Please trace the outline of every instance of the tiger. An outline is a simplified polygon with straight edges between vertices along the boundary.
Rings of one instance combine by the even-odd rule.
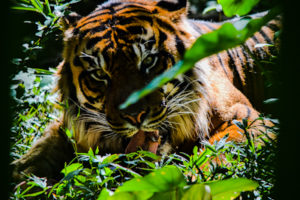
[[[160,155],[181,152],[191,153],[194,146],[202,147],[204,141],[214,143],[227,135],[227,140],[237,142],[245,141],[245,137],[234,123],[246,119],[251,123],[261,114],[252,105],[260,99],[262,81],[257,73],[257,60],[267,59],[276,51],[275,47],[266,46],[256,48],[255,44],[262,43],[275,44],[274,33],[281,28],[277,20],[272,20],[240,46],[223,51],[198,61],[191,70],[175,78],[150,94],[124,109],[119,109],[121,105],[131,93],[144,87],[156,76],[169,69],[182,59],[186,51],[198,37],[219,28],[223,24],[187,18],[188,4],[187,0],[170,1],[164,0],[108,0],[85,17],[72,12],[61,20],[64,33],[63,61],[59,64],[57,74],[58,79],[56,91],[60,93],[60,101],[65,104],[62,118],[50,124],[42,136],[25,155],[13,162],[13,177],[20,179],[26,174],[34,174],[41,177],[57,178],[65,163],[71,161],[75,156],[74,144],[66,134],[67,129],[72,132],[77,152],[87,152],[91,149],[98,149],[100,155],[119,153],[131,153],[140,149]],[[257,136],[261,131],[253,131]]]

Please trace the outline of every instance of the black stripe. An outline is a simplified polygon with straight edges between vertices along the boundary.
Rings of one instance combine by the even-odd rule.
[[[114,123],[112,119],[110,117],[106,116],[106,119],[109,124],[113,126],[118,126],[116,127],[121,126],[124,124],[120,123]],[[122,117],[122,116],[121,115],[121,117]]]
[[[168,52],[164,51],[160,51],[159,54],[164,57],[164,60],[167,61],[168,57],[171,61],[172,65],[176,64],[175,63],[175,59],[173,55]]]
[[[120,22],[117,24],[121,25],[124,25],[133,23],[135,21],[134,17],[117,17],[117,20]]]
[[[73,35],[77,35],[79,33],[79,29],[78,28],[74,28],[72,32]]]
[[[258,39],[254,34],[251,38],[256,42],[254,43],[259,43],[259,40]]]
[[[267,27],[271,29],[271,30],[275,32],[281,29],[275,24],[271,23],[270,23],[266,25]]]
[[[243,54],[246,59],[246,65],[252,68],[253,68],[253,64],[251,56],[249,54],[245,49],[245,48],[249,49],[247,48],[249,47],[245,46],[247,44],[244,44],[240,46],[242,50]]]
[[[217,57],[220,63],[222,68],[223,68],[223,70],[228,78],[228,73],[221,58],[219,53],[218,52]]]
[[[101,110],[95,107],[88,103],[84,103],[84,105],[85,107],[96,111],[101,112]]]
[[[81,25],[77,27],[76,28],[76,29],[80,29],[85,26],[91,24],[98,22],[101,22],[101,20],[97,19],[96,20],[90,21]]]
[[[110,57],[108,53],[108,49],[112,48],[111,45],[107,45],[107,46],[103,48],[101,53],[102,53],[104,59],[106,64],[106,66],[111,66],[111,63],[112,59],[111,61]]]
[[[95,34],[93,33],[101,32],[107,29],[107,26],[105,25],[99,25],[101,26],[97,26],[93,28],[85,30],[80,33],[79,38],[80,40],[84,38],[86,35],[86,34],[90,32],[90,33]]]
[[[159,29],[158,28],[159,32],[158,45],[160,47],[164,46],[163,45],[164,41],[168,40],[167,39],[167,36],[164,32]]]
[[[127,36],[129,33],[126,31],[122,29],[116,28],[115,29],[115,30],[119,37],[120,36]]]
[[[101,17],[99,16],[110,14],[111,16],[112,12],[110,11],[108,12],[102,12],[94,14],[91,15],[86,17],[83,21],[82,23],[84,23],[84,22],[94,18]],[[79,28],[87,24],[88,23],[90,23],[88,22],[84,24],[83,24],[77,27]]]
[[[185,47],[183,42],[176,34],[176,38],[175,39],[177,51],[178,51],[181,57],[182,58],[185,52]]]
[[[259,32],[266,41],[268,44],[273,44],[272,40],[269,38],[263,30],[260,30]]]
[[[76,67],[82,67],[83,65],[83,64],[78,56],[75,56],[74,60],[73,58],[73,65]]]
[[[88,89],[89,90],[95,93],[99,92],[99,88],[95,87],[95,86],[93,87],[91,86],[90,81],[91,77],[88,77],[91,75],[87,74],[89,73],[85,71],[81,73],[79,77],[80,83],[81,85],[82,79],[84,83]],[[84,93],[83,89],[82,92]],[[98,83],[97,85],[99,85]]]
[[[158,122],[159,122],[163,119],[164,119],[167,113],[166,111],[162,116],[155,120],[149,122],[150,125],[155,123]]]
[[[142,26],[130,26],[126,28],[130,33],[131,34],[147,34],[147,30]]]
[[[169,23],[162,20],[158,18],[156,18],[156,21],[160,27],[169,31],[172,33],[175,33],[175,28],[174,30],[173,25],[172,27]]]
[[[161,1],[156,4],[156,6],[157,6],[169,11],[174,11],[179,10],[187,6],[187,0],[176,0],[178,1],[177,3],[173,3],[168,1]]]
[[[263,48],[255,48],[256,51],[257,49],[258,55],[260,55],[261,58],[263,58],[265,54],[265,52],[261,49]],[[260,42],[256,36],[255,35],[251,37],[253,39],[256,44],[260,43]]]
[[[158,116],[162,113],[165,108],[166,107],[162,107],[159,111],[156,112],[151,115],[151,118],[154,118]]]
[[[86,94],[83,89],[83,84],[82,86],[83,82],[82,79],[84,79],[85,73],[81,73],[79,77],[78,76],[79,81],[79,85],[82,92],[87,100],[93,104],[97,100],[102,96],[100,95],[94,98],[87,95]],[[86,82],[86,80],[83,81]]]
[[[116,10],[116,12],[118,12],[125,9],[130,8],[134,8],[145,11],[149,11],[147,9],[141,6],[130,4],[131,5],[126,5]]]
[[[150,23],[152,26],[153,22],[153,18],[149,16],[141,15],[139,16],[138,16],[133,17],[142,21],[146,21]]]
[[[238,58],[239,58],[241,65],[242,68],[244,68],[245,64],[242,59],[239,53],[238,49],[239,47],[235,48],[233,50]]]
[[[146,49],[150,49],[151,50],[153,46],[154,44],[155,46],[156,40],[155,35],[154,35],[146,41],[144,40],[141,41],[142,44],[144,44]]]
[[[88,62],[89,66],[96,66],[96,64],[94,60],[92,58],[83,56],[84,57],[80,57],[86,62]]]
[[[229,63],[228,61],[229,67],[233,70],[234,76],[234,80],[237,80],[239,85],[241,86],[238,88],[242,88],[242,81],[239,73],[234,61],[234,59],[230,51],[231,50],[226,50],[226,52],[229,58]]]
[[[111,31],[107,31],[103,36],[96,37],[89,40],[86,45],[86,48],[89,49],[93,48],[98,42],[104,39],[109,39],[111,36],[112,31],[111,33]]]
[[[78,51],[79,45],[78,44],[74,46],[76,47],[74,49],[75,55]]]
[[[128,14],[132,13],[139,14],[151,14],[153,13],[148,10],[142,9],[131,9],[133,10],[129,10],[121,13],[124,14]]]
[[[198,33],[202,35],[204,33],[201,29],[200,26],[198,26],[195,22],[191,21],[190,23],[193,27],[195,31],[196,30]]]

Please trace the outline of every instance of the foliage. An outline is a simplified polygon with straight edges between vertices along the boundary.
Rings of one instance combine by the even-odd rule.
[[[87,153],[81,153],[76,155],[78,156],[61,171],[65,177],[55,184],[46,182],[45,179],[36,177],[29,177],[27,184],[33,187],[23,191],[20,187],[12,194],[19,199],[25,199],[31,196],[39,196],[39,198],[62,199],[134,199],[158,199],[163,197],[167,199],[193,199],[193,195],[207,199],[213,198],[214,199],[230,199],[238,196],[240,192],[256,189],[254,193],[250,192],[242,193],[242,196],[246,199],[272,199],[273,182],[275,181],[273,164],[275,159],[276,142],[269,138],[264,134],[259,138],[254,138],[249,131],[252,125],[248,125],[246,120],[242,123],[235,122],[247,136],[248,140],[241,144],[235,144],[231,142],[226,142],[226,137],[212,145],[204,142],[205,148],[200,150],[195,146],[193,155],[177,154],[173,154],[160,157],[150,152],[144,151],[140,151],[129,154],[116,154],[101,156],[91,150]],[[262,145],[254,146],[254,139],[261,140]],[[268,128],[268,131],[277,131],[273,128]],[[215,161],[222,158],[220,163]]]
[[[260,1],[258,0],[218,0],[222,7],[225,15],[229,17],[231,17],[235,15],[239,15],[241,16],[246,14],[250,12],[255,5]]]
[[[12,193],[10,199],[96,199],[100,200],[113,199],[205,199],[232,199],[240,195],[246,199],[272,199],[275,169],[273,164],[276,157],[277,143],[266,135],[270,132],[278,132],[277,127],[266,127],[267,131],[259,138],[254,138],[249,130],[251,125],[245,122],[236,124],[247,137],[245,143],[237,144],[226,141],[226,137],[213,144],[203,143],[204,149],[194,148],[193,155],[175,154],[160,157],[150,152],[140,151],[129,154],[116,154],[101,156],[91,150],[87,153],[78,153],[75,159],[71,162],[66,164],[62,172],[63,178],[55,182],[31,175],[26,181],[27,188],[18,185]],[[56,95],[51,93],[55,83],[55,69],[51,68],[45,69],[39,69],[29,63],[36,53],[44,48],[44,41],[61,31],[57,20],[69,10],[65,9],[77,0],[68,1],[64,0],[49,1],[31,0],[19,0],[20,4],[13,9],[35,12],[42,16],[34,21],[37,26],[35,37],[30,42],[23,45],[25,58],[14,58],[13,62],[21,69],[13,78],[14,83],[11,87],[11,94],[15,101],[15,119],[12,129],[13,133],[11,155],[12,159],[18,158],[24,154],[35,140],[39,137],[48,123],[60,117],[60,108],[56,101]],[[174,67],[173,76],[188,69],[199,59],[223,49],[229,48],[240,43],[252,32],[256,30],[266,20],[265,18],[254,21],[245,20],[242,27],[237,27],[227,24],[212,34],[201,37],[186,55],[184,60]],[[162,76],[158,82],[171,78],[169,71],[166,76]],[[254,146],[254,140],[261,140],[261,145]],[[218,48],[210,45],[220,45]],[[220,41],[227,41],[221,45]],[[256,120],[263,120],[262,116]],[[253,190],[255,192],[243,192]]]
[[[12,155],[14,158],[19,158],[31,145],[43,132],[45,127],[49,122],[58,118],[59,114],[56,104],[57,94],[51,94],[51,91],[55,83],[55,76],[53,76],[55,69],[45,70],[41,69],[27,68],[27,71],[20,71],[13,79],[13,85],[11,85],[11,96],[16,103],[13,109],[21,112],[14,112],[12,116],[16,119],[13,121],[12,130],[14,141],[11,146],[12,150]]]

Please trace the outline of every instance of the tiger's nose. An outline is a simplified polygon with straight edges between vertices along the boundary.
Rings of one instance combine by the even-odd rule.
[[[127,114],[123,115],[123,118],[130,123],[134,125],[141,125],[145,118],[146,118],[147,112],[145,111],[141,111],[141,112],[135,115],[129,115]]]

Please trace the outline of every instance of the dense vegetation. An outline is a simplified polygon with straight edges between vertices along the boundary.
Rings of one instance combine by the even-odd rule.
[[[261,138],[254,138],[249,130],[250,126],[246,121],[236,124],[241,130],[241,134],[246,134],[247,140],[241,144],[226,142],[226,137],[213,145],[205,143],[205,150],[195,147],[192,155],[176,154],[160,157],[149,152],[141,151],[129,154],[114,154],[101,157],[91,150],[87,153],[78,153],[75,159],[66,165],[62,172],[62,179],[58,181],[50,180],[33,176],[28,177],[27,181],[17,185],[11,194],[9,199],[135,199],[195,199],[195,195],[200,199],[232,199],[240,195],[245,199],[274,199],[275,168],[273,164],[276,157],[277,143],[266,136],[268,131],[278,133],[278,125],[276,120],[272,119],[276,127],[267,127],[267,132],[262,134]],[[36,13],[27,23],[35,24],[37,28],[32,35],[25,36],[22,55],[12,61],[17,65],[11,88],[11,94],[15,102],[15,113],[12,134],[11,156],[12,160],[17,159],[25,153],[36,139],[40,137],[49,122],[59,118],[63,105],[57,102],[56,95],[51,93],[55,83],[55,65],[60,56],[55,57],[54,61],[49,59],[42,63],[37,58],[43,57],[45,49],[52,49],[53,54],[57,53],[49,43],[59,44],[60,26],[57,19],[69,13],[79,0],[58,0],[54,1],[26,0],[19,0],[14,9]],[[278,11],[270,16],[254,21],[245,20],[243,26],[237,27],[227,25],[210,35],[200,38],[186,55],[184,60],[175,66],[178,71],[173,71],[174,75],[181,73],[188,69],[200,58],[208,56],[207,52],[213,53],[236,45],[241,43],[271,17],[275,15]],[[244,0],[240,1],[220,0],[219,4],[213,0],[204,11],[208,13],[215,9],[222,13],[222,5],[227,17],[247,14],[258,2]],[[215,37],[220,37],[224,37],[225,43],[217,47],[208,45],[199,51],[199,42],[211,41]],[[242,2],[235,5],[240,9],[233,10],[225,6],[235,2]],[[260,145],[254,145],[254,140],[262,140]],[[275,66],[276,57],[268,63]],[[266,87],[272,87],[273,84],[271,78]],[[67,135],[71,138],[72,130],[66,130]],[[277,100],[273,98],[264,102],[271,103]],[[156,80],[165,80],[163,76]],[[221,162],[215,162],[222,156]],[[165,75],[170,78],[170,71]],[[262,120],[264,116],[262,116],[256,120]],[[269,69],[263,71],[266,75]],[[152,84],[153,89],[158,86]],[[162,85],[162,81],[157,81]],[[214,49],[206,49],[210,47]]]

